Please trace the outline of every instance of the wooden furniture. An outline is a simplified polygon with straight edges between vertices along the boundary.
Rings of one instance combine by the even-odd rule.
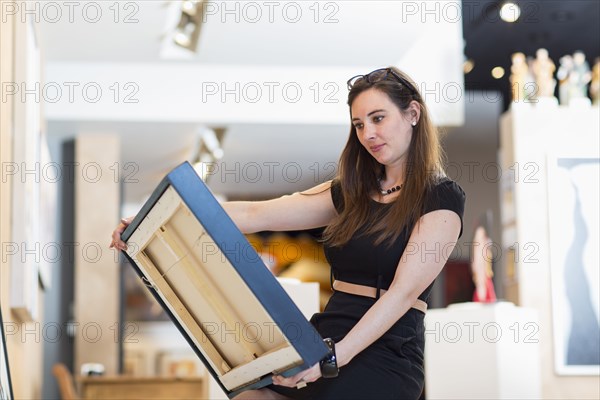
[[[162,399],[203,399],[207,398],[207,385],[204,378],[200,377],[188,378],[158,377],[101,376],[96,376],[92,377],[82,377],[78,379],[83,399],[103,399],[107,400],[114,399],[126,400],[131,399],[143,399],[147,400]]]
[[[65,365],[61,363],[57,363],[52,367],[52,372],[55,377],[57,381],[61,397],[62,400],[78,400],[79,397],[75,388],[73,377],[71,373]]]

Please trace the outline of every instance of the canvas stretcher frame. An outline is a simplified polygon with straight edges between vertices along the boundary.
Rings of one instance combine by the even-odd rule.
[[[188,162],[176,168],[166,176],[122,235],[128,246],[125,256],[223,390],[231,398],[245,390],[261,388],[272,383],[272,373],[290,376],[313,365],[327,355],[328,349],[317,332],[293,302]]]

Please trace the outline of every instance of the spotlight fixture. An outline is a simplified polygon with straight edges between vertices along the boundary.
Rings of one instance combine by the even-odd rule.
[[[204,5],[205,1],[201,0],[195,1],[187,0],[182,2],[181,9],[181,15],[174,34],[173,39],[174,43],[181,47],[189,50],[195,52],[198,44],[200,32],[204,17]]]
[[[212,155],[214,159],[218,160],[222,158],[224,154],[221,147],[221,143],[223,132],[220,133],[221,139],[218,136],[216,131],[212,129],[207,129],[202,131],[201,137],[204,145],[208,151]]]
[[[187,14],[190,16],[195,16],[197,12],[197,5],[201,2],[195,1],[191,1],[187,0],[182,2],[182,12]]]
[[[512,23],[517,21],[520,16],[521,11],[519,6],[513,2],[505,2],[502,6],[499,12],[501,19],[507,22]]]
[[[192,163],[194,167],[203,180],[206,180],[210,174],[211,168],[214,168],[214,163],[223,158],[224,154],[221,143],[225,134],[225,128],[217,128],[199,127],[197,135],[197,145],[192,156]]]
[[[491,74],[495,79],[500,79],[505,75],[505,71],[503,67],[497,66],[492,69]]]

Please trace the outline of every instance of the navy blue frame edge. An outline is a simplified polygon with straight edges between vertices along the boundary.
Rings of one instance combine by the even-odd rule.
[[[11,400],[14,399],[11,376],[10,371],[7,346],[5,333],[4,332],[4,322],[2,317],[1,306],[0,309],[0,336],[1,334],[0,340],[2,341],[2,345],[4,354],[3,354],[5,361],[4,365],[0,365],[0,374],[2,369],[6,368],[6,375],[8,383],[8,389],[4,388],[4,390],[7,390]]]
[[[217,246],[273,320],[280,327],[293,326],[300,329],[294,338],[286,337],[304,361],[302,365],[286,371],[282,375],[291,376],[315,364],[328,354],[328,349],[315,329],[307,320],[262,261],[258,255],[221,206],[189,163],[185,162],[168,174],[157,187],[134,219],[121,236],[126,243],[169,186],[173,187],[192,213],[202,224]],[[154,288],[147,286],[156,299],[229,398],[233,397],[246,390],[262,388],[272,383],[271,375],[265,376],[255,383],[231,392],[222,385],[216,373],[157,292]],[[227,246],[227,243],[242,243],[245,247],[244,256],[234,260],[231,253],[235,246]],[[143,271],[124,250],[123,253],[140,278],[146,278]]]

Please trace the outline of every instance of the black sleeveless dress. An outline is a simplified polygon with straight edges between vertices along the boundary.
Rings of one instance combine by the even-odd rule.
[[[341,368],[337,378],[329,379],[321,378],[301,389],[270,385],[270,389],[294,399],[418,399],[424,387],[424,313],[412,308],[380,338],[353,358],[349,364]],[[325,254],[331,266],[334,279],[364,285],[388,289],[393,279],[397,266],[406,247],[412,229],[405,229],[391,248],[384,244],[374,246],[374,237],[356,235],[343,247],[325,247]],[[338,292],[334,292],[324,311],[313,316],[311,322],[322,337],[329,337],[339,343],[374,303],[375,299]],[[440,209],[446,209],[456,212],[461,219],[461,236],[465,194],[460,185],[444,177],[427,195],[423,214]],[[333,202],[338,212],[343,209],[343,198],[339,181],[333,180],[331,191]],[[371,200],[372,213],[390,205]],[[433,283],[418,297],[427,302]]]

